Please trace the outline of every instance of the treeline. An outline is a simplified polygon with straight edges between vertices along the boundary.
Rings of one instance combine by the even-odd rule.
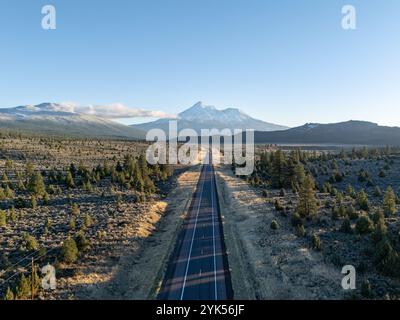
[[[81,188],[88,192],[93,192],[93,186],[98,185],[103,179],[109,179],[112,185],[119,186],[120,188],[131,189],[148,194],[154,193],[156,190],[155,184],[160,181],[166,181],[173,173],[173,167],[169,165],[148,165],[144,155],[137,157],[126,155],[122,163],[118,161],[115,165],[110,165],[106,160],[102,163],[91,169],[87,168],[82,162],[77,165],[72,162],[68,168],[60,169],[54,168],[48,171],[41,171],[35,170],[31,162],[27,162],[24,172],[13,170],[13,164],[11,160],[6,160],[6,168],[1,177],[0,190],[0,200],[14,200],[14,206],[21,207],[21,199],[15,199],[16,194],[27,193],[36,198],[42,198],[45,203],[49,200],[49,195],[59,193],[63,187],[68,189]]]

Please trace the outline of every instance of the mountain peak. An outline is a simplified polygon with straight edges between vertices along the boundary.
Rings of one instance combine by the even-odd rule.
[[[190,108],[186,110],[199,110],[203,109],[216,110],[215,106],[207,105],[205,105],[203,101],[199,101]]]
[[[186,128],[190,128],[199,132],[203,129],[245,129],[250,129],[262,131],[282,130],[288,128],[252,118],[236,108],[228,108],[220,110],[213,106],[205,105],[201,100],[191,107],[178,114],[178,128],[182,129]],[[136,125],[136,127],[146,131],[153,128],[166,129],[168,126],[168,119],[163,119],[153,122]]]

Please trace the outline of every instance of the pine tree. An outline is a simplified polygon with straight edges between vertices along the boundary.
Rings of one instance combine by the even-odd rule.
[[[132,179],[132,183],[131,183],[134,188],[140,192],[143,192],[144,186],[144,181],[142,175],[140,171],[139,166],[135,166],[134,175],[133,173]]]
[[[5,200],[6,198],[6,196],[3,188],[1,186],[0,189],[0,200]]]
[[[82,230],[78,232],[76,237],[75,240],[77,247],[80,252],[82,251],[86,251],[90,246],[90,242],[85,236],[83,231]]]
[[[389,186],[386,191],[384,196],[383,205],[384,211],[387,216],[396,214],[396,196],[391,186]]]
[[[369,203],[367,195],[364,190],[361,190],[357,195],[357,203],[360,208],[360,209],[365,210],[369,210]]]
[[[316,199],[315,194],[315,186],[314,179],[308,174],[304,179],[300,187],[299,194],[299,200],[297,208],[297,212],[298,212],[300,216],[305,217],[316,214],[318,208]]]
[[[37,196],[41,196],[46,192],[45,189],[45,185],[43,181],[43,178],[40,172],[36,172],[36,173],[31,175],[29,181],[28,186],[28,190]]]
[[[148,167],[146,158],[144,154],[141,154],[139,157],[138,161],[138,165],[142,175],[142,177],[145,177],[149,175],[149,169]]]
[[[6,293],[4,297],[4,300],[6,300],[10,301],[15,299],[15,297],[14,292],[9,288],[11,287],[8,287]]]
[[[31,285],[28,278],[27,279],[23,273],[22,275],[16,289],[16,293],[15,296],[16,300],[28,300],[31,296]]]
[[[87,229],[88,228],[92,226],[94,222],[92,218],[89,214],[86,214],[84,220],[84,225]]]
[[[271,175],[272,185],[275,188],[282,188],[284,185],[284,181],[286,164],[285,157],[282,151],[283,150],[278,149],[273,156],[272,169]]]
[[[0,227],[5,227],[7,223],[7,221],[6,212],[4,210],[0,210]]]
[[[6,185],[5,190],[4,188],[4,193],[6,197],[6,198],[11,199],[15,196],[15,194],[13,190],[11,189],[9,185]]]
[[[37,206],[37,200],[35,196],[31,196],[30,203],[32,209],[35,209]]]
[[[69,230],[75,230],[76,226],[76,221],[74,217],[72,217],[69,221],[68,226]]]
[[[78,257],[78,249],[75,240],[71,238],[68,238],[63,244],[62,248],[61,249],[61,257],[62,261],[68,264],[72,263],[76,261]]]
[[[74,188],[75,186],[74,180],[72,175],[70,171],[68,171],[65,179],[65,183],[68,189],[69,188]]]

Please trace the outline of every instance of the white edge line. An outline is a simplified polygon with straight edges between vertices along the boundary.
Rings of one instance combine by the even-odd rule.
[[[190,262],[193,244],[196,231],[197,224],[199,213],[202,197],[204,184],[204,180],[202,180],[201,183],[201,189],[200,196],[198,204],[196,218],[192,236],[189,254],[187,261],[183,285],[181,295],[180,300],[183,300],[188,271]],[[203,169],[200,177],[201,178],[203,174]]]
[[[215,223],[214,218],[215,220],[214,209],[214,172],[212,166],[211,168],[212,178],[211,191],[212,213],[212,217],[213,237],[213,246],[214,254],[213,258],[214,262],[214,272],[215,296],[215,300],[218,300],[217,287],[217,282],[216,263],[216,256],[215,237]]]

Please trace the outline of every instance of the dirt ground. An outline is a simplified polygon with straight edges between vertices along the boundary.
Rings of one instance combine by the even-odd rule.
[[[251,187],[243,180],[234,176],[229,167],[217,166],[216,170],[220,201],[224,224],[224,230],[229,262],[230,265],[235,299],[343,299],[344,291],[341,286],[342,275],[339,269],[325,263],[322,254],[311,249],[305,239],[296,236],[289,221],[274,210],[274,205],[261,196],[261,191]],[[276,231],[270,228],[271,220],[276,220],[280,226]]]

